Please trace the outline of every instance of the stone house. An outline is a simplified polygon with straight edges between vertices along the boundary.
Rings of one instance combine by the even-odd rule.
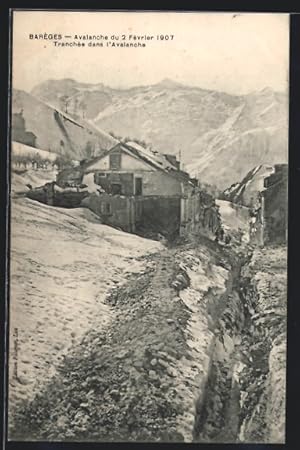
[[[101,217],[104,223],[115,226],[130,232],[153,232],[168,236],[183,235],[198,231],[202,227],[210,228],[213,233],[219,225],[219,216],[217,206],[205,200],[196,180],[180,169],[180,164],[173,155],[159,153],[145,148],[135,142],[119,143],[99,156],[83,162],[75,170],[65,171],[58,175],[58,182],[61,186],[74,180],[78,185],[86,186],[90,194],[89,198],[84,199],[84,205],[88,207]]]
[[[179,163],[176,158],[169,155],[164,155],[144,148],[134,142],[127,143],[119,143],[104,154],[87,162],[83,167],[83,184],[88,184],[88,180],[93,178],[94,182],[102,187],[107,193],[115,195],[136,196],[173,196],[182,194],[182,183],[190,183],[189,175],[179,169]]]
[[[179,163],[173,155],[164,155],[145,148],[134,142],[122,143],[120,142],[102,155],[84,163],[82,167],[82,184],[89,186],[99,186],[98,192],[102,192],[100,196],[95,191],[94,197],[90,201],[91,208],[103,217],[106,223],[118,226],[128,231],[136,231],[140,229],[154,229],[161,232],[179,233],[182,202],[184,192],[191,191],[195,188],[195,183],[186,172],[180,170]]]

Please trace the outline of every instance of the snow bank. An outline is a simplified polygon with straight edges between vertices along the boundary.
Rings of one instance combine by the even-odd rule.
[[[203,402],[211,363],[211,356],[213,348],[215,336],[210,328],[211,322],[207,307],[207,294],[212,287],[216,295],[216,302],[226,289],[226,281],[228,278],[228,271],[222,267],[212,264],[212,259],[210,255],[204,252],[194,252],[190,251],[180,255],[180,268],[185,269],[190,279],[190,285],[187,289],[180,291],[180,297],[191,313],[184,333],[189,350],[188,358],[183,358],[179,361],[178,370],[178,377],[177,381],[181,388],[178,392],[178,396],[181,400],[183,405],[183,413],[177,417],[178,430],[184,437],[186,442],[192,442],[196,412],[196,402]]]
[[[86,331],[92,328],[96,315],[105,328],[111,318],[110,306],[104,304],[104,299],[111,288],[123,283],[126,273],[140,272],[143,267],[142,256],[160,250],[160,243],[122,232],[101,224],[93,213],[85,209],[67,209],[50,207],[27,199],[13,200],[11,227],[10,330],[10,346],[11,356],[15,355],[15,346],[18,345],[17,361],[10,359],[9,407],[13,409],[21,399],[30,400],[55,371],[56,365],[74,342],[79,341]]]

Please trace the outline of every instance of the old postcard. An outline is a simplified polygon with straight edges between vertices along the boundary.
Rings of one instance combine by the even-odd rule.
[[[13,10],[12,15],[10,153],[11,176],[8,419],[8,438],[13,441],[168,442],[224,443],[285,443],[288,124],[289,15],[285,14]]]

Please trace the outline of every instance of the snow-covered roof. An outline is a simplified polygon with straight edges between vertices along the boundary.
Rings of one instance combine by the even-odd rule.
[[[53,161],[59,156],[57,153],[51,152],[38,148],[27,145],[19,142],[13,141],[11,146],[13,154],[18,155],[34,155],[39,154],[40,157],[48,160]]]
[[[158,152],[153,151],[148,148],[146,148],[137,143],[133,141],[129,141],[131,142],[126,142],[126,144],[122,144],[125,148],[129,147],[132,150],[136,151],[139,155],[146,159],[154,165],[157,165],[158,168],[166,170],[171,169],[178,170],[178,168],[168,160],[165,156]]]
[[[188,182],[192,183],[191,179],[188,173],[181,170],[174,164],[164,155],[158,152],[146,148],[135,142],[131,141],[126,143],[120,142],[116,145],[99,156],[88,161],[84,165],[84,170],[88,169],[92,165],[106,156],[116,149],[118,147],[122,150],[142,160],[153,167],[179,179],[181,181]]]

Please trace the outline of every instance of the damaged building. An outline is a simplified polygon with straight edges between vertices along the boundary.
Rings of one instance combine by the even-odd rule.
[[[32,147],[36,147],[36,142],[37,138],[35,134],[30,131],[27,130],[26,127],[25,119],[23,115],[23,110],[22,110],[18,113],[13,113],[12,116],[11,121],[12,119],[11,125],[12,141],[15,141]]]
[[[180,169],[180,164],[173,155],[163,154],[147,149],[134,142],[119,143],[101,155],[88,161],[82,162],[81,166],[74,171],[74,177],[82,186],[87,186],[91,195],[84,200],[84,205],[88,207],[101,217],[104,223],[118,227],[128,232],[151,231],[157,232],[168,236],[183,235],[195,231],[200,227],[204,227],[214,232],[220,224],[218,209],[212,198],[207,199],[197,186],[197,180],[193,179],[185,172]],[[64,184],[64,175],[70,180],[71,173],[58,175],[59,184]]]
[[[257,206],[253,208],[250,226],[250,233],[251,241],[261,245],[279,245],[287,242],[288,193],[288,164],[278,164],[274,166],[274,172],[269,176],[264,178],[264,187],[259,194],[259,198]]]

